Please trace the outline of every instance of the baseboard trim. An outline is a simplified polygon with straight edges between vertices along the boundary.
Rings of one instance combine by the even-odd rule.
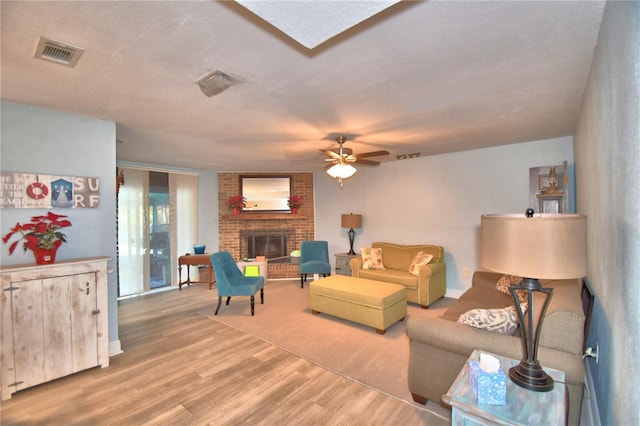
[[[461,298],[459,297],[467,290],[459,290],[447,289],[446,292],[445,297],[457,299]]]
[[[109,357],[123,353],[121,346],[120,340],[116,340],[114,341],[110,341],[109,344]]]
[[[585,361],[585,387],[581,409],[580,422],[580,426],[601,426],[598,407],[594,389],[595,389],[593,380],[593,376],[590,367],[590,362]]]

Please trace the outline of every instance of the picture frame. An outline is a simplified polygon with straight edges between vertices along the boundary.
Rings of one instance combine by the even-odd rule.
[[[291,212],[288,204],[288,200],[291,195],[292,187],[292,175],[240,175],[240,187],[242,196],[246,198],[246,203],[242,210],[243,213],[259,212],[284,213]]]
[[[538,208],[540,213],[565,213],[566,211],[564,204],[564,194],[560,193],[547,194],[541,193],[543,194],[538,194],[538,198],[539,204]]]
[[[571,212],[571,207],[569,201],[570,190],[569,179],[572,175],[569,168],[568,162],[564,160],[563,164],[534,167],[529,168],[529,207],[534,209],[535,212],[542,213],[549,213],[553,212],[566,213]],[[557,186],[553,187],[549,185],[549,175],[552,169],[554,170],[557,178]],[[558,201],[554,201],[551,197],[555,197]]]

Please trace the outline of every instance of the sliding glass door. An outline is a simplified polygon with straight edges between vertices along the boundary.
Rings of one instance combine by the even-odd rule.
[[[125,296],[140,293],[154,289],[178,284],[177,261],[179,255],[190,252],[192,245],[197,243],[198,229],[198,175],[153,171],[133,168],[119,167],[124,176],[124,185],[119,189],[118,204],[118,262],[119,266],[118,295]]]
[[[169,173],[149,171],[149,202],[148,211],[149,233],[150,238],[149,244],[150,278],[150,288],[153,289],[171,285],[171,263],[170,240],[170,211],[169,188]]]

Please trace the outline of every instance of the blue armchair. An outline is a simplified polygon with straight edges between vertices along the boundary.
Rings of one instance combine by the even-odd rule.
[[[300,270],[301,288],[303,288],[308,274],[321,274],[325,277],[331,274],[331,264],[329,263],[328,246],[327,241],[305,241],[301,243]]]
[[[214,270],[217,283],[218,295],[218,303],[214,315],[217,315],[221,305],[222,297],[227,297],[226,305],[228,305],[232,296],[250,296],[251,315],[254,316],[254,295],[260,290],[261,305],[264,303],[264,277],[260,276],[245,277],[240,270],[229,252],[223,251],[211,255],[211,262]]]

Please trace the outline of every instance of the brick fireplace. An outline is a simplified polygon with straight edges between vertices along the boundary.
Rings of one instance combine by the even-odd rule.
[[[302,241],[315,239],[315,233],[313,189],[313,173],[289,173],[285,172],[269,173],[259,173],[251,172],[251,176],[291,175],[292,195],[302,196],[304,200],[303,204],[296,215],[289,213],[276,213],[248,212],[233,216],[227,208],[226,203],[230,196],[240,195],[240,176],[249,173],[218,173],[219,230],[219,245],[221,251],[229,251],[235,259],[265,255],[271,260],[268,266],[269,279],[286,278],[294,278],[299,276],[298,265],[289,263],[287,255],[292,251],[299,249]],[[259,253],[250,249],[265,252]]]

